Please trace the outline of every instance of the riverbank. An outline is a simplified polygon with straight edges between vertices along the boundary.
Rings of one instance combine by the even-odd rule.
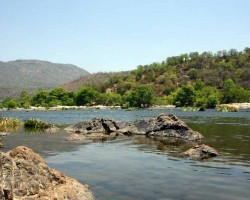
[[[40,107],[32,106],[29,108],[18,108],[12,109],[10,110],[21,111],[49,111],[66,110],[76,110],[93,109],[120,109],[123,107],[119,106],[106,106],[102,105],[88,106],[63,106],[57,105],[59,106],[49,107],[44,107],[38,106]],[[162,109],[167,108],[171,109],[176,107],[173,105],[156,105],[152,107],[149,108],[152,109]],[[9,110],[6,108],[2,108],[4,109],[0,109],[0,111],[3,110]]]
[[[57,105],[59,106],[49,107],[44,107],[38,106],[40,107],[32,106],[29,108],[18,108],[12,109],[10,110],[19,111],[50,111],[69,110],[75,110],[94,109],[122,109],[122,107],[120,106],[106,106],[102,105],[88,106],[63,106]],[[250,103],[244,102],[246,103],[238,103],[222,104],[236,107],[237,109],[241,109],[245,110],[246,109],[250,109]],[[174,105],[155,105],[149,108],[150,109],[173,109],[177,107]],[[2,108],[0,111],[4,111],[9,110],[6,108]]]

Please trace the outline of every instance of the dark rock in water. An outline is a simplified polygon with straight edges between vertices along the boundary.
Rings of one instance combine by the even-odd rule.
[[[93,133],[102,133],[109,134],[112,132],[113,132],[119,128],[115,121],[107,119],[99,118],[95,118],[90,121],[79,122],[68,127],[65,130],[73,132],[90,134]]]
[[[198,141],[204,138],[203,137],[200,133],[194,131],[190,128],[184,122],[180,120],[175,116],[171,114],[161,114],[156,118],[144,119],[139,121],[135,123],[135,125],[139,131],[140,132],[144,132],[147,136],[152,137],[165,139],[163,138],[176,138],[193,141]]]
[[[85,200],[93,200],[94,198],[92,193],[90,190],[88,185],[83,185],[74,179],[70,178],[59,172],[53,169],[48,167],[43,159],[39,155],[35,153],[30,149],[24,146],[20,146],[6,153],[0,152],[0,197],[1,200],[13,200],[32,199],[45,200],[56,199],[60,200],[64,199]]]
[[[137,135],[144,135],[155,138],[163,140],[167,138],[174,138],[183,140],[198,141],[204,137],[199,133],[193,130],[187,126],[184,122],[180,120],[172,114],[161,114],[156,118],[144,119],[132,124],[117,122],[113,120],[100,118],[95,118],[90,121],[84,122],[79,122],[68,127],[65,130],[85,135],[90,138],[93,136],[95,138],[113,138],[120,135],[126,136]]]
[[[11,133],[5,132],[0,132],[0,137],[4,137],[9,135]]]
[[[183,155],[186,156],[191,157],[193,159],[207,159],[212,157],[216,157],[218,154],[216,150],[211,147],[208,146],[208,145],[200,144],[202,145],[197,145],[190,149],[184,152]]]
[[[126,124],[121,122],[117,122],[113,120],[100,118],[95,118],[90,121],[79,122],[70,126],[64,129],[67,131],[73,132],[84,135],[89,139],[110,139],[114,138],[120,134],[119,130],[120,130],[126,127],[127,126]]]

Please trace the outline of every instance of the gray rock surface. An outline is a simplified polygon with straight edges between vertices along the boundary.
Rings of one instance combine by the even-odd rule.
[[[135,125],[139,131],[139,132],[143,132],[150,137],[171,138],[175,138],[193,141],[199,141],[203,139],[204,137],[199,133],[195,131],[194,131],[186,125],[186,123],[180,120],[175,116],[171,114],[161,114],[156,118],[144,119],[139,121],[135,123]]]
[[[95,118],[90,121],[79,122],[68,127],[64,130],[80,134],[84,134],[88,138],[94,137],[95,138],[114,138],[118,136],[145,135],[149,137],[164,139],[169,138],[174,138],[184,140],[196,141],[200,141],[203,137],[199,132],[194,131],[190,128],[182,121],[175,116],[171,114],[161,114],[156,118],[144,119],[139,121],[132,124],[117,122],[113,120],[100,118]]]
[[[53,199],[62,200],[66,199],[77,200],[93,200],[94,198],[92,193],[90,190],[88,185],[83,185],[74,179],[70,178],[59,172],[47,166],[44,160],[39,155],[35,153],[30,149],[24,146],[20,146],[6,153],[0,151],[0,199],[3,200],[49,200]]]

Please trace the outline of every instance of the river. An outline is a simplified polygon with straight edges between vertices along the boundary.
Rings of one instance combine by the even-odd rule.
[[[49,166],[63,172],[68,176],[75,178],[81,182],[89,184],[97,200],[116,199],[128,200],[129,199],[147,200],[158,199],[193,199],[217,199],[215,200],[224,199],[249,199],[250,195],[250,112],[244,111],[229,113],[216,112],[215,110],[208,110],[204,112],[184,112],[177,109],[161,109],[126,111],[118,109],[116,110],[90,110],[49,111],[1,111],[0,115],[5,116],[15,117],[22,120],[29,118],[36,118],[57,124],[61,127],[59,134],[27,133],[22,128],[5,138],[2,142],[5,146],[4,152],[18,145],[24,145],[28,146],[45,158]],[[85,144],[75,144],[64,141],[64,138],[69,134],[63,131],[64,126],[80,121],[89,120],[95,117],[100,117],[113,119],[119,121],[131,122],[140,119],[158,116],[161,113],[171,113],[183,120],[193,129],[203,134],[205,138],[203,142],[213,147],[219,152],[219,156],[209,161],[197,161],[176,156],[176,153],[180,151],[182,147],[170,144],[164,144],[160,142],[142,138],[124,139],[101,142],[96,142]]]

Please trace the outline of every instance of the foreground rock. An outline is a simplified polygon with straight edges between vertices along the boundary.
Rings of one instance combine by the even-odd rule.
[[[39,155],[35,153],[30,149],[24,146],[20,146],[6,153],[0,152],[0,199],[3,200],[33,200],[37,199],[44,200],[49,200],[53,199],[62,200],[66,199],[79,200],[93,200],[94,198],[91,191],[87,185],[83,185],[78,182],[74,179],[67,177],[63,174],[53,169],[48,167],[43,159]]]
[[[187,156],[192,158],[193,159],[200,159],[198,160],[207,159],[212,157],[216,157],[218,154],[216,150],[211,147],[210,147],[207,145],[201,144],[203,145],[197,145],[183,153],[184,156]]]
[[[194,131],[190,128],[182,121],[175,116],[171,114],[161,114],[156,118],[144,119],[137,122],[133,124],[129,124],[107,119],[99,118],[95,118],[90,121],[76,123],[66,128],[65,130],[76,133],[85,135],[87,139],[88,138],[101,138],[99,139],[108,138],[114,138],[118,136],[144,135],[150,137],[161,139],[177,139],[193,141],[199,141],[204,138],[199,132]]]

